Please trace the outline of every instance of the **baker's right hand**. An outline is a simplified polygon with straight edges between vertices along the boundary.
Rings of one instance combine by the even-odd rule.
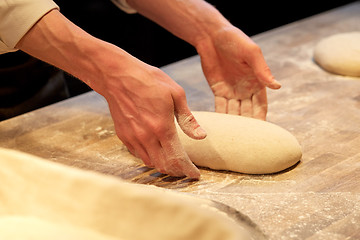
[[[190,160],[184,150],[178,137],[174,121],[174,116],[176,117],[180,126],[186,134],[195,139],[202,139],[207,135],[200,127],[191,113],[187,105],[184,90],[167,75],[159,69],[148,65],[142,62],[116,46],[91,36],[65,18],[56,8],[43,16],[27,33],[21,40],[16,47],[40,59],[60,68],[85,82],[93,89],[105,97],[109,105],[117,135],[134,155],[139,156],[148,167],[155,167],[158,171],[174,176],[187,176],[193,178],[199,178],[199,171]]]
[[[133,155],[140,157],[147,166],[156,168],[159,172],[173,176],[186,176],[197,179],[200,177],[200,172],[191,161],[184,150],[180,142],[175,125],[174,118],[176,118],[182,130],[189,136],[195,139],[202,139],[206,137],[205,131],[201,128],[188,108],[184,90],[160,69],[150,66],[131,56],[128,55],[127,62],[120,63],[122,67],[120,71],[115,68],[112,72],[108,72],[104,79],[106,83],[104,89],[101,93],[107,100],[114,123],[117,135]]]

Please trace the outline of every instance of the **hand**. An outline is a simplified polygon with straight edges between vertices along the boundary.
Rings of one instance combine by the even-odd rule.
[[[216,32],[210,40],[203,41],[197,49],[200,56],[204,74],[215,96],[215,108],[216,112],[226,113],[246,116],[266,120],[267,104],[266,87],[273,89],[279,89],[281,86],[273,77],[266,63],[259,47],[247,36],[240,30],[232,26]]]
[[[175,116],[181,128],[186,134],[195,139],[205,138],[206,134],[196,121],[187,106],[184,90],[168,76],[158,68],[152,67],[140,61],[116,46],[105,42],[91,36],[66,19],[59,11],[53,10],[44,16],[21,40],[17,45],[18,48],[38,58],[62,69],[85,82],[96,91],[105,97],[109,105],[117,135],[134,155],[140,157],[147,166],[154,167],[161,172],[174,176],[188,176],[192,178],[199,178],[200,174],[185,152],[178,138],[174,120]]]
[[[116,133],[132,154],[141,158],[146,165],[150,167],[155,167],[159,172],[175,176],[187,176],[193,178],[199,178],[200,172],[190,160],[183,148],[178,137],[174,121],[174,115],[180,126],[186,134],[195,139],[202,139],[207,135],[201,128],[188,108],[184,90],[177,84],[172,79],[159,69],[150,66],[128,55],[127,61],[121,61],[121,71],[117,72],[115,68],[111,71],[104,71],[104,80],[108,84],[102,92],[108,102],[112,117],[114,121]]]

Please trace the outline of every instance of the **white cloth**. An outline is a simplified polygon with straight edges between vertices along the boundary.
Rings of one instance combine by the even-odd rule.
[[[115,5],[125,12],[130,14],[138,12],[136,10],[131,7],[127,4],[126,0],[111,0]]]
[[[30,30],[33,25],[47,13],[53,9],[59,9],[58,5],[51,0],[0,0],[0,54],[17,50],[15,47],[16,45],[26,33]],[[136,13],[136,10],[132,8],[127,4],[126,0],[111,0],[114,4],[122,10],[127,13]]]
[[[59,8],[53,1],[49,0],[0,0],[0,53],[3,53],[12,51],[16,51],[15,46],[20,40],[31,28],[40,18],[53,9],[57,9]]]

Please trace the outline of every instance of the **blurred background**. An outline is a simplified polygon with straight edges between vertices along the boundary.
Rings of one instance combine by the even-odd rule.
[[[62,13],[75,23],[93,35],[107,41],[114,43],[140,59],[152,65],[159,67],[196,54],[192,46],[175,37],[157,25],[138,14],[126,14],[113,5],[110,0],[79,0],[75,1],[63,0],[54,0],[60,5]],[[213,5],[233,24],[250,36],[278,27],[303,18],[349,3],[354,1],[345,0],[325,1],[250,1],[209,0],[207,1]]]
[[[54,0],[60,7],[61,12],[69,19],[92,35],[106,41],[113,43],[146,63],[159,67],[166,65],[197,54],[195,49],[190,45],[174,36],[154,23],[138,14],[127,14],[120,10],[109,0]],[[19,51],[0,55],[0,121],[37,108],[89,91],[88,87],[80,81],[54,68],[36,60]],[[353,2],[348,0],[341,0],[317,2],[297,1],[243,1],[233,4],[238,1],[212,0],[207,0],[213,5],[234,25],[250,36],[335,8]]]

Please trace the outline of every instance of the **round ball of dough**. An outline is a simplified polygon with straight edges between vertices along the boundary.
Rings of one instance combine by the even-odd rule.
[[[314,60],[324,69],[332,73],[341,75],[350,76],[360,77],[360,32],[349,32],[347,33],[343,33],[330,36],[322,40],[316,45],[314,53]]]

